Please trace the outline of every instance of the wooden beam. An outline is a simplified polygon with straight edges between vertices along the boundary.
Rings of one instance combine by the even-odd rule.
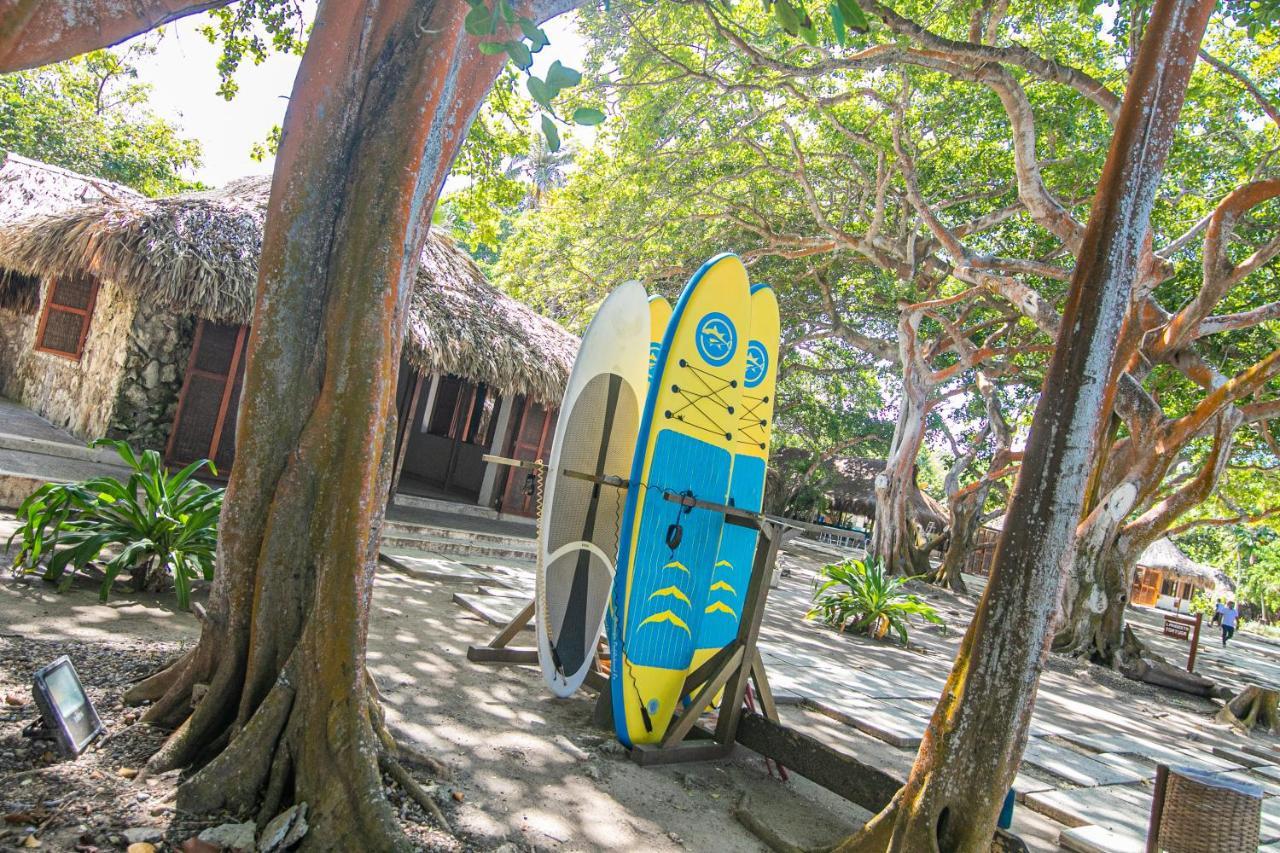
[[[756,714],[745,713],[739,718],[736,736],[738,742],[873,813],[877,813],[887,805],[904,782],[878,767],[833,749],[817,739]]]
[[[537,649],[529,648],[478,646],[469,646],[466,654],[469,661],[481,663],[520,664],[538,664],[538,658]]]

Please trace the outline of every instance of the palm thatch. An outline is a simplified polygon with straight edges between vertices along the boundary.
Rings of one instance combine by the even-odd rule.
[[[130,188],[105,180],[84,175],[9,152],[0,151],[0,223],[6,223],[38,214],[54,213],[71,207],[108,200],[140,199],[142,195]]]
[[[130,199],[140,197],[136,191],[109,181],[83,175],[9,152],[0,151],[0,225],[39,215],[55,213],[72,207],[109,200]],[[22,314],[34,313],[37,306],[39,290],[39,277],[0,265],[0,307]]]
[[[176,311],[220,322],[248,323],[252,317],[265,216],[271,184],[267,178],[245,178],[214,191],[184,194],[160,199],[115,199],[0,224],[0,266],[30,275],[55,275],[84,270]],[[576,350],[577,340],[563,329],[497,290],[471,260],[444,233],[431,232],[411,299],[405,355],[418,371],[456,374],[506,393],[527,395],[545,405],[559,402]]]
[[[1137,560],[1137,565],[1142,568],[1159,570],[1163,575],[1212,585],[1234,591],[1235,585],[1223,571],[1213,566],[1194,561],[1169,538],[1162,537],[1150,545]]]

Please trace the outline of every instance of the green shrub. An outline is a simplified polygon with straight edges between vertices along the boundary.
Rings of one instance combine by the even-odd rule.
[[[138,457],[124,441],[100,440],[91,446],[112,446],[133,472],[124,483],[109,475],[71,484],[46,484],[29,497],[18,510],[19,528],[8,541],[20,538],[21,544],[14,561],[15,574],[43,572],[43,577],[65,591],[77,571],[82,571],[107,550],[110,557],[102,567],[105,573],[99,596],[106,601],[116,576],[128,569],[137,588],[161,589],[172,578],[180,607],[189,610],[191,583],[197,576],[213,579],[218,519],[224,491],[194,480],[194,474],[205,466],[214,471],[211,461],[199,460],[170,476],[157,452],[148,450]]]
[[[1200,614],[1207,619],[1212,618],[1215,613],[1215,599],[1201,590],[1196,590],[1192,596],[1188,603],[1188,613],[1191,615]]]
[[[860,562],[855,559],[826,566],[820,572],[814,595],[814,603],[806,618],[818,619],[842,632],[853,630],[879,638],[892,630],[905,646],[908,641],[908,618],[917,616],[932,624],[943,625],[943,621],[934,608],[917,595],[906,591],[905,584],[914,578],[888,575],[878,561]]]

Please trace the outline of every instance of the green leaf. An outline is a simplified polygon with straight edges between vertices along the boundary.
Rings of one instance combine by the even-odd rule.
[[[838,2],[832,2],[829,7],[828,11],[832,24],[836,41],[841,47],[845,46],[847,41],[847,37],[845,21],[843,13]]]
[[[507,0],[497,0],[497,7],[499,14],[504,21],[509,24],[514,24],[517,20],[516,11]]]
[[[788,34],[797,35],[801,25],[799,15],[789,0],[776,0],[774,7],[774,14],[779,23]]]
[[[469,35],[481,36],[493,33],[496,29],[496,20],[485,3],[481,2],[473,6],[464,19],[464,28]]]
[[[481,53],[485,55],[497,55],[507,52],[507,43],[501,42],[493,42],[488,41],[484,42],[480,42],[478,47]]]
[[[799,33],[802,38],[811,46],[817,47],[818,43],[818,36],[816,30],[812,24],[812,20],[806,17],[805,21],[800,28]]]
[[[535,53],[539,51],[550,43],[546,34],[532,19],[526,18],[521,18],[519,23],[522,34],[530,41],[530,50]]]
[[[575,110],[572,116],[573,121],[577,124],[587,126],[593,126],[602,123],[605,119],[605,115],[601,110],[583,107]]]
[[[581,73],[576,70],[563,66],[557,59],[551,65],[547,72],[546,81],[547,85],[557,93],[561,90],[576,86],[581,82]]]
[[[531,67],[533,62],[532,55],[529,48],[522,41],[510,41],[505,44],[506,50],[517,67],[525,71]]]
[[[546,82],[535,76],[530,75],[526,83],[527,90],[536,103],[548,109],[555,94],[553,90],[549,88]]]
[[[549,150],[553,153],[559,151],[561,145],[558,131],[554,122],[549,115],[543,114],[541,118],[541,126],[543,134],[546,138]]]
[[[855,0],[836,0],[844,18],[844,22],[847,28],[859,33],[866,33],[870,27],[870,23],[865,14]]]

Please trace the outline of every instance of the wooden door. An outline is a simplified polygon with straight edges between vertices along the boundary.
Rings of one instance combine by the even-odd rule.
[[[1145,569],[1138,567],[1133,586],[1131,590],[1131,599],[1134,604],[1146,606],[1154,606],[1158,600],[1161,577],[1161,572]]]
[[[550,454],[550,443],[554,432],[557,413],[554,409],[549,411],[537,403],[525,401],[513,435],[512,444],[508,454],[512,458],[531,461],[540,459],[546,461]],[[530,495],[528,472],[520,469],[509,469],[506,483],[499,509],[504,512],[533,517],[536,513],[536,487]]]
[[[198,324],[166,453],[167,460],[173,464],[183,464],[203,458],[214,459],[220,477],[227,477],[234,458],[235,424],[244,371],[244,351],[247,344],[248,326],[215,323],[202,320]]]

